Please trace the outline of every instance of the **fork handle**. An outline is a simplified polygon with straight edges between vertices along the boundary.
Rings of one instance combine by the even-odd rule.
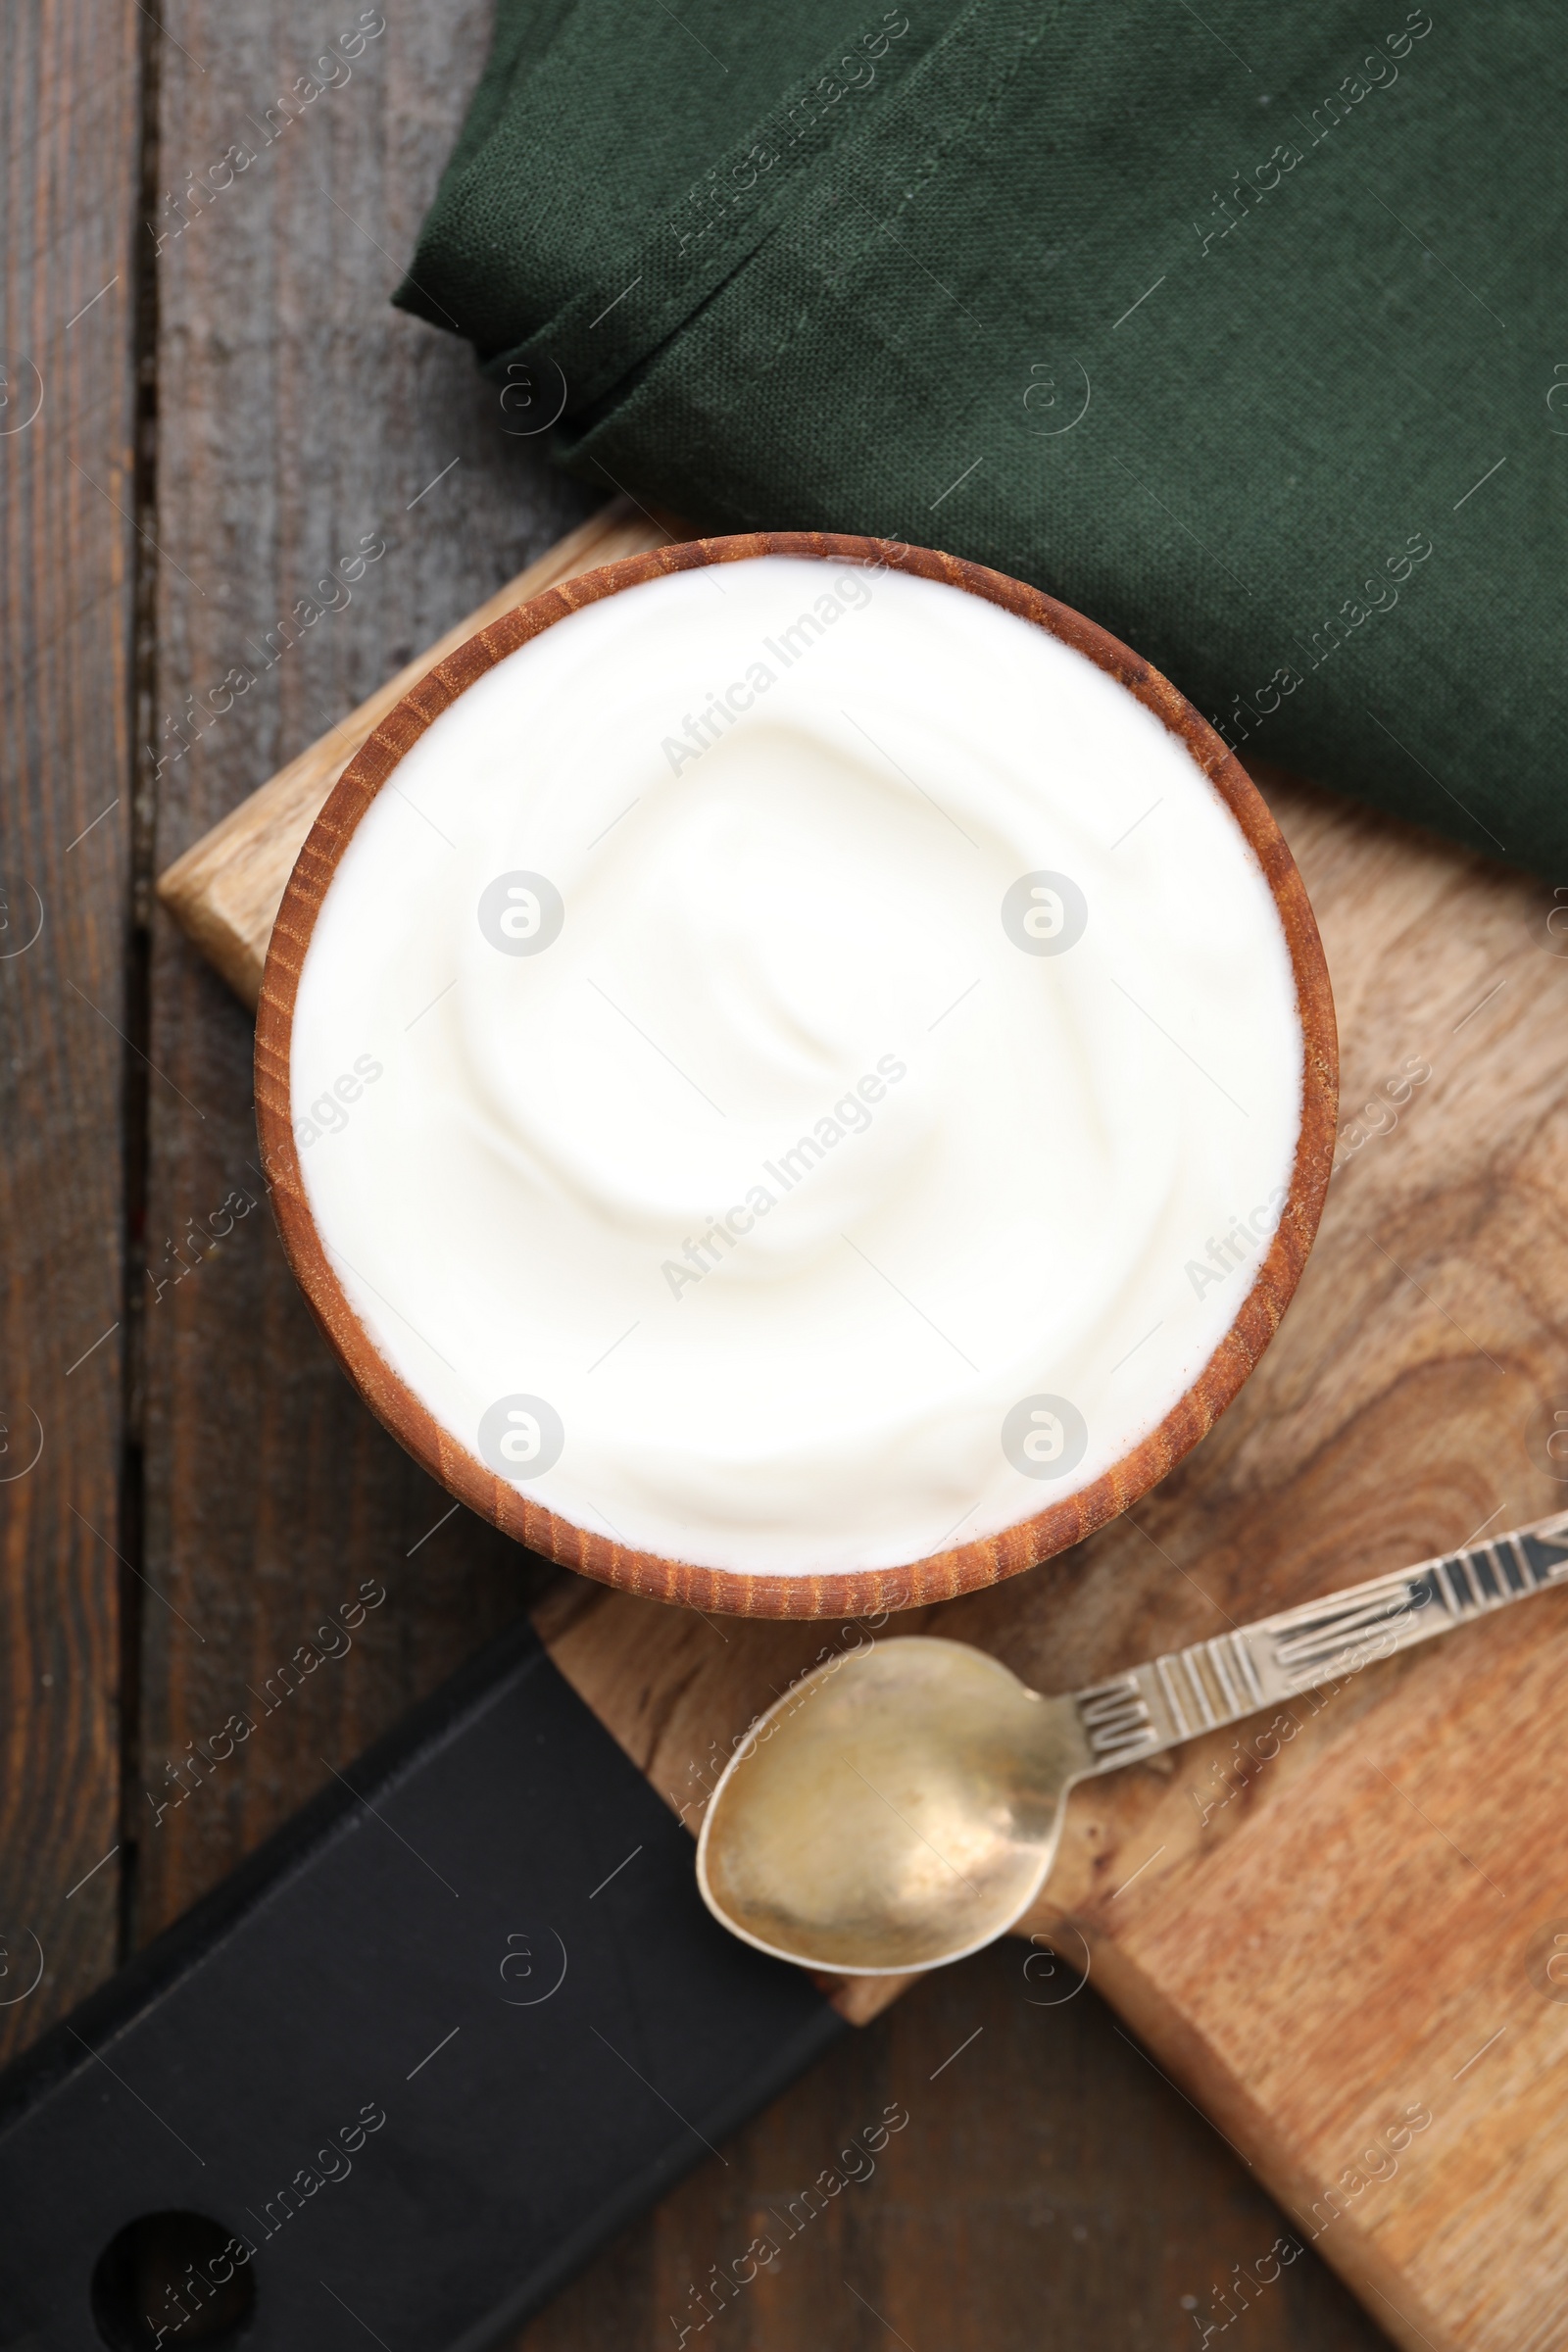
[[[1072,1695],[1096,1774],[1146,1757],[1336,1679],[1557,1583],[1568,1583],[1568,1511],[1466,1550],[1450,1553],[1273,1615],[1193,1646],[1167,1654]]]

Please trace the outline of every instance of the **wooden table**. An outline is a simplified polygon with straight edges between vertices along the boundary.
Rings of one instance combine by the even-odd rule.
[[[386,306],[480,63],[488,11],[476,0],[432,9],[387,0],[387,26],[286,129],[273,108],[356,14],[325,23],[300,0],[173,0],[162,33],[135,0],[67,0],[50,15],[20,11],[10,44],[0,486],[5,521],[5,1225],[0,1710],[0,2030],[14,2051],[178,1912],[491,1631],[540,1593],[552,1573],[451,1505],[371,1423],[325,1355],[284,1267],[254,1164],[249,1016],[152,905],[151,878],[221,814],[589,509],[591,494],[551,474],[474,373],[466,351]],[[1245,2168],[1087,1990],[1010,1943],[920,1985],[612,2246],[527,2334],[531,2348],[675,2343],[702,2281],[892,2097],[908,2104],[912,2125],[805,2243],[713,2326],[721,2341],[774,2348],[824,2345],[1182,2347],[1234,2264],[1252,2265],[1284,2225]],[[220,1770],[188,1760],[367,1573],[390,1594],[349,1655],[311,1677]],[[1339,2282],[1308,2256],[1247,2318],[1250,2352],[1380,2341]],[[317,589],[341,558],[385,543],[346,592]]]

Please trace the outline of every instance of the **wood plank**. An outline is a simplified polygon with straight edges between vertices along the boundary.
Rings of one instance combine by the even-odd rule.
[[[0,1168],[8,1277],[0,1302],[0,2058],[32,2037],[114,1966],[120,1910],[119,1597],[124,1375],[123,1125],[130,858],[135,277],[130,254],[138,171],[139,66],[136,12],[94,0],[68,0],[58,9],[13,15],[2,107],[6,273],[0,308],[0,509],[6,548],[0,649],[5,856],[0,890],[0,1109],[7,1147]]]
[[[714,2343],[763,2352],[887,2352],[892,2345],[1037,2352],[1042,2345],[1103,2345],[1117,2352],[1189,2352],[1212,2285],[1257,2258],[1287,2227],[1266,2193],[1120,2029],[1092,1987],[1057,2003],[1068,1982],[1023,1972],[1038,1958],[1011,1941],[929,1979],[744,2131],[616,2243],[526,2331],[527,2352],[648,2344],[676,2352],[686,2324],[685,2352]],[[1298,2260],[1248,2322],[1247,2352],[1368,2352],[1385,2341],[1323,2264]],[[701,2333],[702,2313],[714,2307],[713,2272],[731,2270],[758,2235],[779,2252]],[[891,2103],[910,2120],[871,2160],[844,2154]],[[849,2183],[805,2227],[803,2194],[827,2166]]]
[[[167,16],[160,140],[168,188],[247,141],[251,161],[169,236],[160,260],[157,707],[159,864],[165,864],[587,513],[593,501],[514,440],[466,348],[392,311],[387,298],[449,147],[488,32],[487,0],[466,0],[434,16],[407,4],[356,51],[358,1],[324,20],[302,0],[244,10],[182,0]],[[151,1055],[168,1082],[154,1087],[147,1180],[146,1572],[178,1615],[149,1605],[143,1651],[136,1935],[165,1925],[327,1778],[527,1600],[544,1572],[496,1536],[446,1521],[450,1502],[366,1418],[315,1336],[279,1252],[255,1161],[249,1016],[161,914],[151,959]],[[285,1699],[278,1671],[364,1578],[387,1588],[346,1655],[324,1661]],[[329,51],[349,74],[282,126],[278,98]]]

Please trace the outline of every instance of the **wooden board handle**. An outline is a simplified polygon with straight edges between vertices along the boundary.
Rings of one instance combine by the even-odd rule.
[[[287,881],[312,825],[341,773],[380,721],[426,672],[483,627],[555,584],[624,557],[673,543],[690,532],[672,517],[657,517],[627,498],[617,498],[547,552],[270,779],[166,869],[157,882],[158,897],[182,928],[252,1011],[257,1004],[270,936]]]

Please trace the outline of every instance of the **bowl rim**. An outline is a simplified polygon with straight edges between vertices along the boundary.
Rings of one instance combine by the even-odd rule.
[[[597,1581],[669,1603],[724,1614],[788,1618],[852,1617],[916,1608],[1007,1579],[1079,1543],[1141,1497],[1197,1445],[1238,1394],[1272,1338],[1298,1285],[1316,1232],[1332,1167],[1338,1109],[1338,1037],[1326,959],[1304,886],[1283,835],[1257,788],[1220,735],[1162,675],[1104,629],[1038,589],[970,561],[894,541],[839,533],[780,531],[693,540],[622,559],[559,584],[501,616],[435,664],[381,720],[339,777],[298,855],[271,932],[259,1004],[255,1053],[255,1096],[262,1159],[285,1254],[320,1330],[354,1387],[398,1443],[457,1499],[529,1548]],[[616,592],[687,570],[771,555],[901,570],[979,597],[1036,624],[1105,670],[1181,740],[1219,794],[1256,858],[1279,910],[1293,971],[1303,1044],[1300,1128],[1287,1200],[1257,1274],[1204,1366],[1154,1429],[1094,1481],[993,1536],[972,1540],[900,1567],[795,1576],[711,1568],[637,1549],[568,1520],[495,1474],[434,1416],[377,1348],[332,1270],[307,1200],[290,1114],[290,1044],[298,985],[318,915],[342,854],[362,817],[410,749],[467,687],[557,621]]]

